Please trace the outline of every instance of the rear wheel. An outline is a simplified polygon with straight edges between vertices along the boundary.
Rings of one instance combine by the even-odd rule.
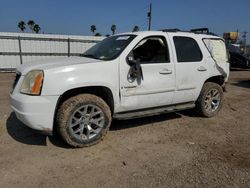
[[[63,102],[58,111],[56,121],[57,119],[57,125],[58,131],[64,141],[68,144],[74,147],[84,147],[93,145],[97,143],[104,137],[108,130],[112,121],[110,108],[105,102],[105,101],[98,97],[94,95],[88,94],[80,94],[69,99]]]
[[[210,82],[206,82],[203,87],[200,94],[198,99],[196,102],[196,110],[199,115],[206,117],[212,117],[216,115],[220,110],[222,106],[223,98],[223,91],[221,86],[215,83]]]

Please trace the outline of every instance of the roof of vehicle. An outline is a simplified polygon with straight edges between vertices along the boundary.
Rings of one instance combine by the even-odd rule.
[[[221,39],[221,37],[214,35],[207,33],[209,34],[203,33],[198,33],[186,31],[176,31],[172,30],[174,31],[168,30],[170,31],[141,31],[135,32],[121,33],[116,35],[150,35],[148,34],[153,35],[160,35],[164,33],[166,33],[174,35],[186,36],[203,38],[216,38]]]

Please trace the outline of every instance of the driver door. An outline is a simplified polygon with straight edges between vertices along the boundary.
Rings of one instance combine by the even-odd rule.
[[[136,60],[141,70],[141,74],[137,74],[136,78],[131,78],[131,71],[134,65],[129,65],[128,58],[122,59],[120,63],[120,84],[121,102],[121,106],[122,110],[127,111],[132,110],[141,109],[171,105],[173,101],[173,97],[175,89],[175,71],[173,62],[169,52],[168,45],[168,39],[164,36],[151,36],[143,39],[137,44],[129,54],[130,55],[132,54],[134,59]]]

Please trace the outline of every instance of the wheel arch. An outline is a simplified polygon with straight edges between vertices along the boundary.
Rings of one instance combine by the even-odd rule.
[[[58,100],[57,105],[57,109],[62,103],[63,102],[71,97],[75,96],[79,94],[84,94],[84,93],[88,94],[92,94],[97,96],[101,98],[107,103],[110,108],[112,113],[113,113],[114,109],[114,101],[113,94],[110,88],[103,86],[85,86],[87,87],[82,87],[70,89],[66,91],[62,94]]]
[[[217,76],[212,76],[205,80],[201,86],[201,88],[200,88],[198,93],[200,93],[196,96],[196,100],[195,101],[197,100],[202,90],[202,87],[203,89],[205,83],[210,82],[215,83],[221,86],[224,92],[226,91],[226,86],[224,85],[226,85],[225,81],[225,77],[221,75],[215,75]]]
[[[60,96],[57,102],[57,103],[54,114],[53,127],[53,134],[55,133],[56,119],[58,109],[63,102],[68,99],[79,94],[92,94],[97,96],[103,99],[107,104],[110,108],[111,112],[112,115],[114,111],[114,101],[113,94],[110,88],[103,86],[87,86],[85,87],[73,88],[66,91]]]
[[[207,79],[204,83],[209,82],[217,83],[218,85],[223,86],[225,82],[225,77],[221,75],[216,75],[218,76],[213,76]]]

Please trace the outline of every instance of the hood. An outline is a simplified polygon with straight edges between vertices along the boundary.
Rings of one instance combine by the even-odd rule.
[[[40,60],[32,62],[26,63],[17,67],[17,71],[21,73],[23,75],[27,74],[29,71],[34,70],[44,70],[56,68],[62,67],[69,66],[77,64],[81,64],[92,63],[100,62],[101,60],[94,59],[90,58],[82,57],[64,57],[60,58],[56,58]]]

